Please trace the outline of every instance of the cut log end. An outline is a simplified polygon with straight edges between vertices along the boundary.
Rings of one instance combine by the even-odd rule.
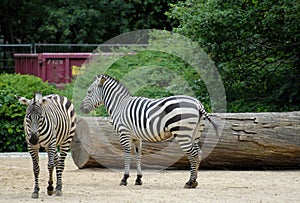
[[[89,162],[90,159],[92,159],[88,153],[85,148],[80,141],[77,135],[77,133],[73,138],[73,140],[71,146],[71,152],[72,158],[76,166],[81,169],[82,168],[84,168],[90,165]]]

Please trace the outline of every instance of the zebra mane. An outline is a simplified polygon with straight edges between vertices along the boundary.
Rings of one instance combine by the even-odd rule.
[[[97,78],[99,79],[103,78],[107,80],[113,81],[113,82],[117,83],[118,86],[122,86],[123,89],[126,90],[126,91],[130,96],[131,94],[125,85],[123,84],[118,80],[108,75],[98,75]]]
[[[116,79],[108,75],[102,74],[104,75],[100,75],[96,76],[96,78],[101,79],[102,78],[115,81],[119,83],[120,82]]]
[[[34,95],[33,100],[31,104],[28,108],[28,111],[33,112],[31,113],[36,112],[37,112],[37,107],[36,105],[38,100],[42,98],[42,96],[41,92],[34,92]]]
[[[42,93],[40,92],[35,92],[34,95],[34,99],[38,99],[38,100],[42,98]]]

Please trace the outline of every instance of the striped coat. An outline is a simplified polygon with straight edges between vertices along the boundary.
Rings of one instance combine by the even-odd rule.
[[[88,113],[100,105],[104,104],[111,117],[113,126],[119,134],[120,142],[124,146],[125,162],[125,170],[121,185],[127,185],[127,178],[129,177],[131,150],[132,144],[137,158],[137,168],[138,172],[136,182],[137,185],[142,185],[141,179],[142,175],[141,166],[141,152],[142,140],[154,142],[159,142],[174,137],[183,151],[187,154],[191,165],[191,173],[190,180],[186,183],[185,188],[195,188],[197,185],[197,172],[200,162],[201,151],[199,148],[198,143],[200,136],[198,132],[200,125],[200,120],[206,118],[216,127],[214,123],[207,114],[202,104],[195,98],[183,95],[174,96],[158,99],[152,99],[141,97],[136,97],[132,96],[123,84],[109,76],[105,75],[96,76],[94,81],[89,88],[81,106],[82,113]]]
[[[55,195],[62,195],[62,173],[64,169],[64,161],[67,155],[68,150],[76,129],[76,116],[73,104],[65,97],[56,94],[48,95],[43,97],[40,93],[36,93],[33,99],[30,100],[23,97],[17,97],[20,103],[28,106],[26,110],[26,114],[24,120],[24,129],[26,136],[26,140],[28,144],[28,149],[31,155],[33,162],[33,168],[35,179],[35,184],[34,191],[32,195],[33,198],[38,198],[39,186],[38,178],[40,169],[39,170],[38,156],[39,148],[41,147],[45,148],[48,154],[48,162],[49,178],[47,191],[50,196],[54,193],[52,174],[55,166],[56,168],[57,181]],[[60,154],[57,153],[57,146],[60,146]]]

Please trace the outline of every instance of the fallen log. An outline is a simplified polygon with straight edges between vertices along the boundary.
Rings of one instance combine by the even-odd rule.
[[[211,124],[206,121],[199,144],[202,149],[202,160],[200,168],[219,169],[289,169],[300,168],[300,112],[293,112],[269,113],[221,113],[211,114],[212,119],[217,121],[221,135],[220,140],[216,135]],[[123,168],[124,164],[122,147],[119,142],[119,139],[113,128],[109,123],[109,118],[95,117],[79,117],[77,123],[77,131],[71,147],[71,152],[74,162],[79,168],[94,167]],[[189,163],[186,157],[173,139],[163,142],[155,143],[143,142],[142,155],[143,168],[168,169],[185,169],[189,168]],[[133,169],[135,165],[133,157],[132,162]]]

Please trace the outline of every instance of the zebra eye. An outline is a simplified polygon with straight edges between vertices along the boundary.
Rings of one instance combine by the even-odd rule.
[[[91,94],[91,90],[88,90],[88,94]]]

